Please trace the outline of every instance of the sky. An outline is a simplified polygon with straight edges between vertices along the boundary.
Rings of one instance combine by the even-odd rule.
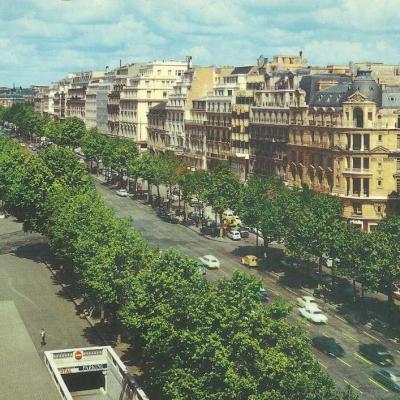
[[[311,65],[346,64],[350,61],[373,61],[391,63],[400,63],[400,0],[0,0],[0,86],[46,84],[63,78],[66,73],[87,70],[104,70],[105,66],[116,67],[122,59],[122,64],[164,59],[184,60],[186,55],[192,55],[194,65],[254,65],[258,56],[271,57],[277,54],[297,54],[301,50]]]

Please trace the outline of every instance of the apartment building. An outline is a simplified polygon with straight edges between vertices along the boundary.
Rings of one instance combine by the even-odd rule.
[[[103,75],[103,72],[97,71],[87,71],[83,72],[78,72],[74,74],[70,83],[67,94],[66,99],[66,116],[71,117],[76,117],[84,121],[85,121],[86,94],[88,86],[93,78],[98,78]]]
[[[343,216],[367,232],[373,229],[381,218],[394,211],[399,202],[400,178],[400,81],[395,85],[379,85],[370,69],[360,69],[355,77],[345,76],[314,76],[303,78],[300,84],[302,88],[300,106],[293,105],[289,107],[290,121],[287,148],[287,162],[286,177],[289,184],[297,186],[304,185],[314,190],[339,196],[343,203]],[[390,82],[397,82],[393,75]]]
[[[148,113],[147,120],[148,118],[148,149],[152,154],[165,153],[170,147],[170,135],[167,134],[166,125],[167,116],[166,105],[166,101],[164,101],[151,108]]]
[[[148,130],[147,117],[149,110],[156,105],[167,100],[169,95],[176,81],[182,77],[184,73],[190,66],[190,61],[154,61],[136,65],[134,71],[129,71],[124,82],[121,86],[119,95],[120,101],[119,135],[125,137],[130,138],[143,148],[147,148],[147,134]]]
[[[34,103],[34,111],[42,115],[48,112],[49,94],[49,88],[51,88],[47,85],[34,85],[33,88],[35,90]]]
[[[260,90],[256,90],[254,94],[254,102],[250,107],[250,150],[250,165],[251,173],[257,175],[271,175],[286,179],[287,152],[288,135],[290,123],[290,107],[305,107],[305,97],[299,86],[300,80],[308,71],[300,70],[296,72],[287,71],[275,71],[265,74],[264,87]]]
[[[85,124],[87,129],[89,129],[97,127],[97,109],[98,105],[97,100],[97,96],[98,88],[104,77],[99,78],[95,78],[91,79],[87,87],[86,93],[85,106]]]

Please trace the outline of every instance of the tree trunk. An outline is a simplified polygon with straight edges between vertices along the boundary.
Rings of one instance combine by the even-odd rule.
[[[365,290],[363,282],[361,285],[361,296],[364,301],[365,294]]]
[[[259,245],[259,235],[258,230],[257,228],[256,237],[256,247],[260,246]]]
[[[181,189],[179,184],[178,186],[178,209],[180,213],[181,210]]]
[[[187,220],[186,205],[186,201],[184,199],[183,204],[183,218],[186,223]]]
[[[223,226],[222,217],[223,213],[222,212],[219,214],[220,220],[220,236],[222,239],[223,235]]]
[[[319,257],[318,262],[318,271],[319,279],[318,279],[320,286],[322,283],[322,257]]]
[[[104,304],[101,304],[100,307],[100,319],[101,323],[104,323],[105,319],[105,308]]]
[[[390,282],[388,285],[388,302],[392,305],[394,304],[393,291],[393,284]]]
[[[356,290],[356,282],[353,278],[352,282],[353,290],[353,302],[355,302],[356,298],[357,291]]]

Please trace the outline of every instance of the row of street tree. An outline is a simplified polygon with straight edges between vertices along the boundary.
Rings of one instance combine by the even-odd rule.
[[[195,261],[185,257],[172,250],[162,254],[147,243],[133,227],[130,220],[117,218],[113,210],[107,207],[97,192],[90,177],[76,155],[66,146],[48,146],[35,156],[10,139],[1,138],[0,143],[0,188],[6,209],[22,221],[26,230],[40,232],[48,237],[51,252],[65,270],[71,272],[82,297],[102,310],[102,316],[127,333],[132,346],[143,355],[144,364],[145,388],[152,398],[173,399],[186,399],[317,400],[356,399],[352,392],[341,393],[310,352],[309,340],[301,327],[286,320],[291,307],[278,300],[266,307],[259,302],[260,281],[244,274],[235,273],[231,279],[223,279],[214,287],[203,279]],[[206,178],[202,173],[184,173],[188,192],[198,194],[197,189],[189,190],[189,181]],[[224,166],[215,173],[222,176],[227,172]],[[214,199],[215,191],[210,190],[207,198]],[[215,208],[227,206],[215,200]],[[143,163],[148,155],[138,158]]]
[[[67,118],[61,122],[56,122],[46,116],[42,117],[34,112],[31,106],[20,104],[11,107],[0,109],[0,118],[14,123],[22,134],[31,137],[44,135],[52,142],[64,147],[73,148],[80,146],[89,164],[101,161],[104,167],[116,172],[122,185],[124,176],[131,177],[133,188],[140,177],[149,183],[149,198],[151,199],[152,187],[156,188],[159,198],[161,185],[169,186],[169,193],[175,186],[179,189],[186,219],[186,205],[194,198],[205,204],[211,205],[222,222],[222,213],[229,208],[239,211],[243,221],[247,226],[254,227],[263,234],[266,255],[269,242],[276,241],[284,243],[288,254],[298,259],[317,262],[321,269],[324,262],[328,259],[333,262],[332,271],[335,275],[346,277],[358,282],[367,290],[387,293],[390,302],[393,302],[392,294],[396,284],[400,283],[400,215],[389,216],[382,220],[374,231],[367,234],[341,218],[341,207],[339,199],[328,195],[316,194],[307,189],[299,190],[292,190],[285,187],[282,182],[274,178],[254,177],[245,184],[240,183],[227,165],[221,164],[211,171],[191,171],[181,159],[172,155],[152,155],[148,153],[140,154],[135,144],[126,139],[105,137],[95,129],[87,131],[82,121],[76,118]]]

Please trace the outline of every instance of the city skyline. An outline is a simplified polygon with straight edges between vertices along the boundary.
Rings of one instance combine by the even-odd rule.
[[[191,55],[195,65],[252,65],[259,54],[270,57],[274,54],[297,54],[301,50],[311,65],[346,64],[350,61],[372,61],[398,64],[398,41],[399,31],[396,22],[399,13],[394,0],[371,1],[367,8],[362,6],[363,2],[358,0],[342,0],[333,7],[325,3],[316,5],[311,1],[294,2],[269,0],[225,1],[192,0],[188,1],[173,0],[168,3],[168,7],[160,0],[133,1],[119,0],[73,0],[67,1],[21,0],[17,3],[7,0],[0,4],[0,22],[3,27],[0,39],[3,61],[0,70],[0,86],[43,84],[59,79],[68,72],[84,70],[103,70],[105,66],[116,67],[121,59],[123,64],[158,59],[184,59],[186,55]]]

